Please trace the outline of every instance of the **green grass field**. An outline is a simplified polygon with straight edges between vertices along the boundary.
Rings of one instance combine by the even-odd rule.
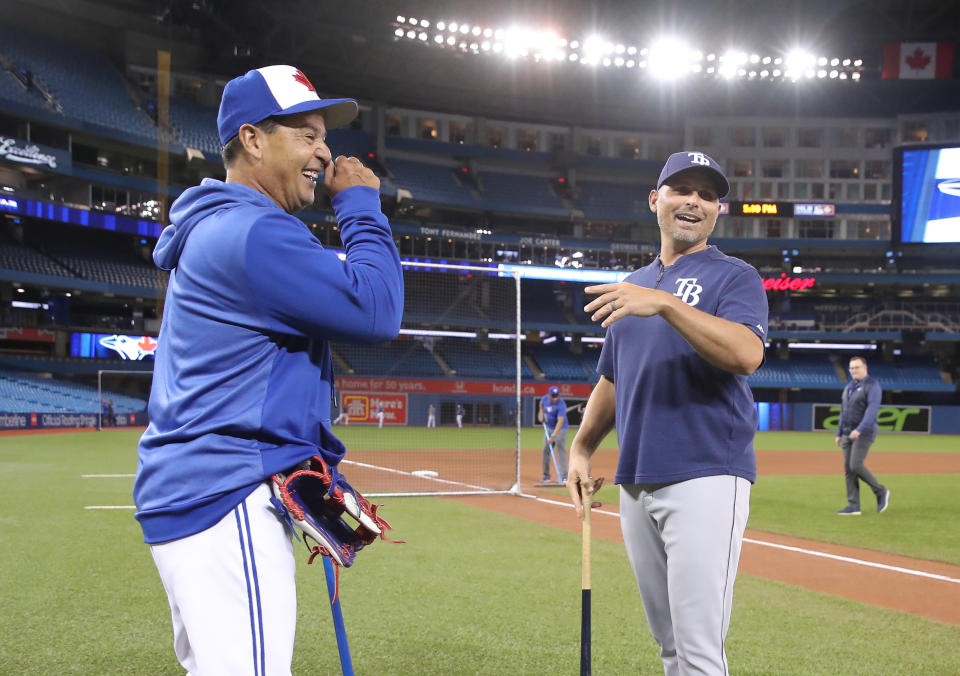
[[[382,510],[405,545],[378,544],[364,551],[340,581],[343,607],[357,674],[576,674],[579,650],[579,535],[440,498],[390,499]],[[166,598],[131,510],[88,511],[84,505],[130,505],[131,478],[81,479],[82,474],[133,473],[137,431],[0,437],[0,467],[6,480],[0,500],[3,546],[0,550],[0,674],[182,674],[174,658]],[[743,575],[738,580],[728,653],[734,674],[960,674],[960,628]],[[882,517],[866,514],[859,520],[832,519],[843,477],[772,477],[759,481],[754,493],[750,527],[877,548],[892,541],[908,555],[958,563],[955,523],[946,520],[956,513],[957,475],[891,477],[899,497]],[[649,635],[622,545],[594,540],[594,674],[662,674],[656,648]],[[320,566],[299,561],[299,633],[294,662],[295,674],[340,673]],[[479,437],[440,429],[447,443],[475,449]],[[538,449],[540,436],[534,428],[524,445]],[[762,436],[757,446],[778,444],[779,436]],[[352,443],[377,430],[357,427]],[[414,445],[417,434],[393,436]]]

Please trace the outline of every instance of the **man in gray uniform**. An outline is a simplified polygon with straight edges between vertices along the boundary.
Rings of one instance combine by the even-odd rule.
[[[586,287],[585,292],[596,297],[584,309],[607,330],[597,370],[602,376],[592,392],[571,448],[567,486],[578,514],[583,515],[579,487],[593,491],[589,460],[601,441],[615,425],[620,452],[614,482],[620,485],[620,521],[627,553],[636,578],[650,629],[659,646],[665,675],[728,674],[725,640],[730,621],[734,584],[756,468],[753,440],[758,420],[747,378],[763,361],[768,305],[760,276],[753,267],[707,244],[729,184],[715,161],[700,152],[683,152],[670,155],[648,200],[662,233],[659,258],[619,283]]]
[[[844,468],[848,503],[846,507],[838,511],[838,515],[861,515],[859,480],[868,484],[876,496],[878,513],[885,511],[889,504],[890,490],[880,484],[864,463],[878,430],[877,416],[882,396],[882,388],[876,380],[869,376],[866,359],[857,355],[848,361],[851,380],[843,390],[840,419],[835,443],[843,450]]]

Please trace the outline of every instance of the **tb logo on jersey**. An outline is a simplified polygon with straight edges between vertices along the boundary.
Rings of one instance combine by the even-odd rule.
[[[697,278],[678,278],[677,281],[678,288],[674,295],[678,297],[685,303],[691,306],[696,306],[700,300],[700,294],[703,290],[702,285],[697,284]]]
[[[703,166],[710,166],[711,164],[710,159],[706,157],[703,153],[697,152],[687,152],[691,162]]]

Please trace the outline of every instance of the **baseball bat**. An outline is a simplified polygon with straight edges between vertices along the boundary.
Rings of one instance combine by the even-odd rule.
[[[324,569],[328,593],[331,603],[331,609],[337,644],[343,676],[354,676],[354,674],[343,617],[341,610],[337,586],[336,573],[334,565],[328,556],[323,556]]]
[[[592,665],[591,654],[591,504],[593,497],[581,482],[580,489],[583,511],[582,534],[582,603],[580,659],[580,676],[591,676]]]
[[[555,443],[549,441],[550,434],[546,423],[543,423],[545,434],[545,439],[549,445],[552,460],[557,476],[558,483],[561,479],[561,476],[555,451]]]

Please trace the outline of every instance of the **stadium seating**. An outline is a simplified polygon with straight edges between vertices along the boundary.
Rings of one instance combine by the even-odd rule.
[[[200,150],[206,154],[215,157],[219,155],[221,148],[217,131],[217,109],[201,105],[191,101],[175,98],[170,98],[170,123],[179,135],[181,140],[185,146]]]
[[[630,183],[607,183],[582,180],[577,182],[577,195],[573,205],[583,211],[585,218],[603,220],[651,220],[652,216],[648,204],[648,191],[637,185]]]
[[[394,184],[400,189],[408,190],[417,201],[440,203],[477,209],[482,205],[467,188],[460,184],[454,176],[452,167],[441,165],[424,163],[402,159],[388,158],[387,167],[392,175]]]
[[[473,345],[468,349],[452,349],[451,343],[441,343],[437,348],[458,377],[477,378],[492,378],[512,380],[516,375],[514,343],[510,341],[489,341],[485,350],[478,345]],[[526,362],[521,361],[521,378],[532,378],[534,374]]]
[[[36,36],[15,27],[0,25],[0,43],[3,53],[11,60],[15,67],[28,69],[33,77],[40,79],[51,93],[56,96],[65,116],[120,131],[147,143],[156,144],[158,135],[156,126],[146,113],[138,110],[123,78],[105,57],[72,45]],[[41,108],[42,102],[37,100],[36,106]]]
[[[908,362],[900,363],[869,363],[869,375],[877,380],[885,390],[924,391],[956,391],[956,385],[943,382],[938,368],[931,363]]]
[[[98,414],[101,409],[96,388],[71,382],[21,375],[11,371],[0,370],[0,412],[13,413],[49,412],[54,413],[75,413]],[[145,410],[147,402],[143,399],[112,392],[104,392],[104,397],[112,400],[115,414],[133,413]]]
[[[802,388],[825,389],[841,389],[844,385],[833,366],[826,357],[791,357],[788,361],[768,356],[764,364],[747,379],[750,386],[756,388]]]
[[[444,371],[430,353],[418,341],[396,341],[374,346],[343,343],[335,345],[335,350],[353,370],[355,375],[372,375],[384,377],[444,377]]]
[[[479,178],[484,202],[484,209],[514,213],[529,213],[564,217],[569,215],[569,211],[551,190],[550,179],[546,177],[484,171],[479,174]]]
[[[555,381],[562,382],[566,381],[581,382],[590,380],[590,373],[585,369],[581,360],[567,349],[565,344],[557,343],[531,346],[530,352],[536,363],[543,371],[548,381]]]

